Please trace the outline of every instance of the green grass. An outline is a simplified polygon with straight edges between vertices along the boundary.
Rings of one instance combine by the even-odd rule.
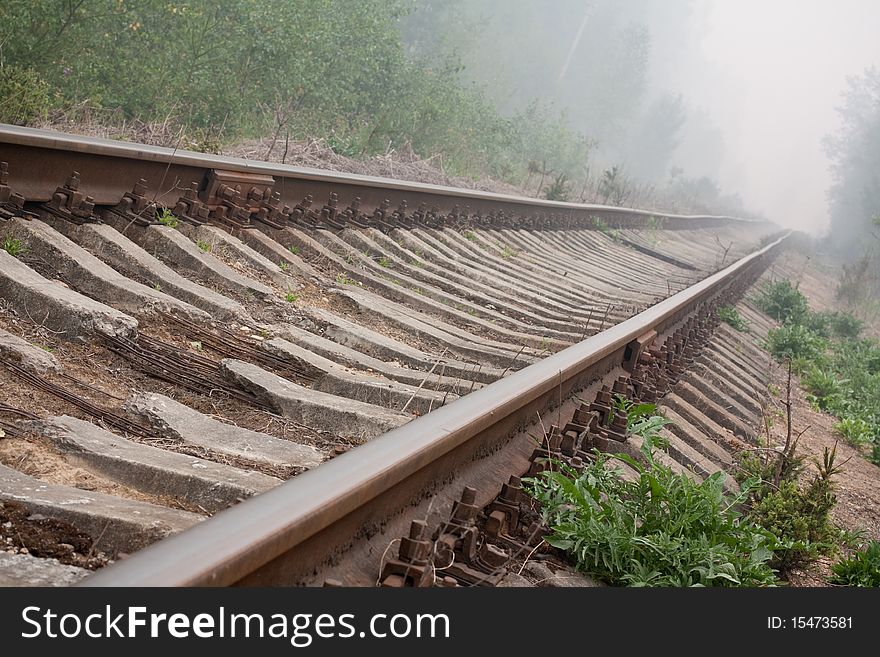
[[[25,248],[22,241],[10,235],[8,235],[3,238],[2,245],[2,249],[12,256],[17,257],[25,252]]]
[[[171,211],[166,208],[163,208],[157,213],[156,218],[160,224],[176,229],[178,226],[179,220]]]
[[[204,252],[212,252],[212,245],[208,242],[200,239],[196,241],[197,246]]]
[[[335,280],[337,284],[344,285],[356,285],[359,283],[350,277],[343,273],[338,273]]]
[[[295,293],[289,292],[285,295],[285,301],[292,303],[296,302],[299,298],[299,295]]]
[[[289,263],[285,261],[281,261],[279,264],[279,268],[284,272],[288,271],[290,267]]]
[[[472,231],[468,230],[463,232],[463,235],[467,240],[472,241],[476,241],[476,234]]]
[[[299,246],[294,245],[289,247],[289,251],[294,255],[298,255],[302,252]]]
[[[381,267],[386,268],[391,268],[393,264],[391,260],[387,256],[383,256],[378,258],[377,262]]]

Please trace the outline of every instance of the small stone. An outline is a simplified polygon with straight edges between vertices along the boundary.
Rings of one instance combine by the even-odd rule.
[[[2,525],[5,528],[10,528],[12,527],[12,523],[11,521],[8,521]]]
[[[28,548],[24,547],[22,547],[19,551],[20,554],[29,554],[29,552]]]
[[[46,520],[47,518],[46,516],[38,513],[36,514],[32,514],[27,517],[27,520],[32,521],[37,521]]]
[[[61,549],[67,552],[74,553],[75,549],[73,545],[66,543],[61,543],[57,546]]]

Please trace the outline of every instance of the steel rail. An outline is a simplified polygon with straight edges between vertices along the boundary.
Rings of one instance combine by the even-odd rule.
[[[619,324],[411,422],[295,478],[266,493],[243,502],[179,534],[163,540],[83,580],[82,586],[170,586],[304,583],[335,550],[356,539],[364,524],[397,510],[405,508],[456,466],[452,455],[460,453],[459,466],[480,457],[488,439],[504,441],[538,411],[548,407],[558,395],[567,394],[619,366],[632,342],[652,330],[663,332],[755,267],[762,265],[789,234],[785,235],[728,267]]]
[[[595,216],[618,225],[636,225],[651,217],[663,219],[665,228],[673,229],[715,226],[731,222],[751,222],[745,219],[726,216],[673,214],[657,211],[555,201],[330,171],[193,152],[0,124],[0,161],[10,162],[10,184],[30,202],[48,202],[59,185],[75,170],[81,174],[82,188],[99,205],[115,205],[139,178],[146,179],[151,188],[148,196],[163,205],[173,206],[182,191],[192,182],[202,183],[210,169],[273,176],[283,203],[294,206],[310,193],[320,206],[332,191],[338,194],[341,209],[358,196],[365,207],[377,207],[387,198],[392,208],[405,199],[413,209],[422,203],[448,213],[456,205],[467,203],[471,211],[492,212],[502,210],[508,215],[532,215],[536,213],[554,213],[585,221]],[[64,153],[64,158],[50,157],[47,153]]]

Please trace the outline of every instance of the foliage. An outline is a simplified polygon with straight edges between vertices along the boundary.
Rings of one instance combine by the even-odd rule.
[[[5,235],[0,246],[0,247],[10,255],[14,257],[17,257],[23,253],[25,249],[24,245],[22,241],[10,235]]]
[[[644,439],[651,438],[656,446],[665,446],[664,441],[659,434],[660,429],[673,422],[659,414],[658,407],[652,403],[634,403],[622,395],[618,394],[613,398],[612,403],[613,408],[623,410],[627,415],[627,433],[639,436]]]
[[[857,587],[880,587],[880,541],[871,541],[865,548],[856,552],[849,557],[843,558],[832,566],[833,577],[829,580],[831,583]]]
[[[835,426],[835,430],[851,444],[856,445],[868,443],[874,441],[874,431],[871,425],[863,419],[855,417],[845,417]]]
[[[737,331],[743,332],[748,330],[748,323],[742,317],[734,306],[727,305],[719,307],[717,311],[719,318]]]
[[[34,123],[46,119],[54,101],[50,85],[44,80],[33,69],[8,66],[0,66],[0,123],[23,125]]]
[[[832,477],[840,472],[835,465],[836,449],[825,448],[822,462],[816,463],[818,471],[808,485],[802,485],[794,478],[781,481],[776,490],[763,491],[760,499],[753,498],[753,505],[748,515],[749,519],[771,533],[777,539],[771,563],[774,568],[782,572],[812,560],[821,554],[827,554],[834,550],[836,531],[830,521],[830,512],[836,501]]]
[[[212,250],[212,246],[209,242],[199,239],[196,242],[197,246],[204,252],[209,252]]]
[[[590,222],[593,228],[617,241],[619,236],[617,231],[613,229],[602,219],[596,216],[590,216]]]
[[[156,218],[159,223],[163,225],[167,226],[171,228],[177,228],[179,219],[167,208],[163,208],[157,213]]]
[[[299,296],[298,294],[290,292],[288,292],[285,296],[285,300],[290,303],[296,302],[298,300]]]
[[[768,533],[742,517],[736,509],[744,497],[732,498],[724,493],[723,472],[714,473],[699,484],[684,474],[676,474],[654,459],[652,440],[644,440],[642,455],[648,465],[643,465],[625,455],[615,456],[637,471],[638,479],[630,482],[610,467],[609,457],[600,453],[579,473],[564,465],[526,481],[529,492],[540,502],[544,518],[551,530],[545,541],[573,556],[579,569],[610,584],[633,586],[757,586],[774,584],[775,576],[768,563],[773,554],[770,546],[774,540]]]
[[[778,359],[791,359],[800,358],[811,360],[818,358],[824,351],[828,344],[826,340],[809,329],[799,324],[788,324],[776,329],[771,329],[768,333],[768,348],[772,355]]]
[[[762,287],[756,300],[759,308],[775,320],[784,323],[800,322],[807,313],[808,309],[807,299],[788,279],[778,281],[767,281]]]
[[[866,246],[875,242],[876,228],[872,220],[880,208],[880,180],[877,176],[880,163],[880,69],[870,67],[860,75],[849,78],[838,111],[840,115],[840,129],[826,139],[826,150],[833,164],[834,183],[829,192],[832,243],[852,259],[863,252]],[[859,289],[850,286],[843,290],[844,295],[859,296]],[[859,272],[853,269],[851,283],[860,278]],[[876,253],[872,259],[876,261]]]
[[[863,326],[852,314],[843,312],[811,312],[800,292],[786,280],[764,286],[762,292],[763,308],[775,310],[776,316],[785,318],[786,324],[768,333],[768,347],[777,359],[792,359],[792,368],[802,374],[801,381],[815,405],[841,419],[836,429],[849,442],[855,445],[873,443],[871,460],[880,465],[880,346],[874,340],[857,338]]]
[[[564,172],[557,175],[545,193],[545,199],[559,201],[568,201],[570,193],[567,176]]]

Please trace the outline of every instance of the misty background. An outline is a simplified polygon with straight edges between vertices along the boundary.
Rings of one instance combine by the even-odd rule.
[[[527,98],[550,98],[578,130],[597,142],[592,157],[598,167],[620,165],[636,179],[657,183],[679,176],[707,178],[724,190],[739,194],[745,207],[780,224],[820,235],[830,228],[829,192],[836,181],[828,151],[845,120],[837,109],[846,104],[847,80],[880,63],[877,30],[880,20],[880,3],[861,0],[603,0],[420,0],[419,9],[405,20],[404,36],[414,54],[429,50],[461,58],[464,76],[487,86],[502,112],[512,113]],[[873,212],[880,212],[880,198],[875,197]],[[837,230],[845,232],[845,221],[838,221]]]
[[[312,0],[229,0],[219,3],[190,0],[5,0],[0,6],[0,121],[63,128],[94,122],[139,129],[132,138],[158,141],[157,134],[185,134],[184,148],[218,152],[240,139],[258,136],[271,142],[264,157],[286,155],[289,142],[319,140],[336,153],[357,159],[390,153],[410,153],[463,180],[495,181],[498,190],[552,199],[626,205],[667,211],[765,217],[781,225],[831,237],[829,243],[854,258],[877,248],[880,216],[880,87],[877,37],[880,3],[867,0]]]

